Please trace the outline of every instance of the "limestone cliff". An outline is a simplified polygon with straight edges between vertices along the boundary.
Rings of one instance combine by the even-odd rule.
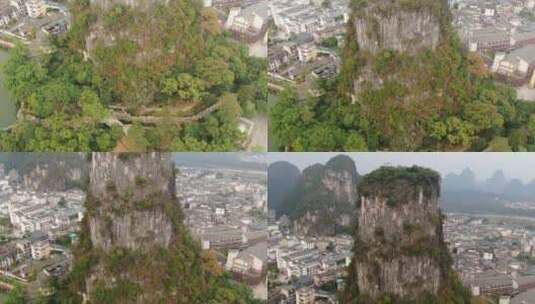
[[[352,25],[354,29],[357,42],[361,51],[365,51],[375,54],[384,49],[389,49],[405,53],[413,54],[423,49],[435,49],[439,42],[441,35],[441,13],[445,13],[447,8],[447,2],[442,0],[388,0],[370,1],[362,0],[354,2],[354,17]]]
[[[77,282],[78,292],[92,303],[171,303],[194,303],[191,284],[198,284],[198,291],[206,286],[201,271],[200,254],[182,223],[183,215],[176,199],[174,166],[166,154],[154,153],[137,154],[93,153],[90,171],[90,180],[86,205],[87,213],[84,219],[79,245],[75,250],[75,260],[74,273],[81,277]]]
[[[382,66],[387,64],[397,56],[412,57],[424,51],[434,51],[442,40],[449,14],[447,1],[441,0],[382,0],[378,1],[354,0],[352,6],[352,15],[349,25],[348,35],[349,43],[355,48],[350,56],[358,58],[361,64],[353,80],[353,94],[357,97],[363,91],[370,88],[378,89],[383,87],[385,83],[393,80],[410,85],[415,85],[414,78],[406,74],[398,75],[403,66],[398,66],[394,64],[384,71]]]
[[[327,189],[334,192],[337,201],[349,202],[354,205],[356,198],[356,187],[359,177],[354,161],[348,155],[339,155],[330,159],[325,166],[325,173],[322,182]]]
[[[353,213],[355,209],[356,196],[356,186],[359,178],[354,161],[349,157],[342,154],[331,159],[326,165],[318,164],[309,167],[304,170],[297,186],[296,194],[290,197],[291,203],[295,203],[294,224],[294,228],[298,234],[311,235],[333,235],[338,226],[350,226]]]
[[[89,194],[98,205],[99,209],[96,216],[89,218],[89,228],[92,244],[106,251],[118,246],[134,250],[156,246],[167,247],[171,240],[173,233],[173,224],[164,207],[176,204],[175,193],[174,168],[171,162],[165,159],[165,155],[154,153],[137,155],[105,153],[94,154],[90,172],[90,179]]]
[[[418,167],[404,168],[383,167],[364,177],[359,186],[360,204],[357,228],[354,236],[355,240],[354,257],[350,266],[348,282],[343,303],[376,303],[388,297],[397,301],[410,301],[406,303],[428,303],[423,300],[440,299],[448,303],[450,295],[464,299],[466,291],[461,288],[451,270],[451,262],[442,231],[442,219],[438,203],[440,192],[440,177],[436,172]]]

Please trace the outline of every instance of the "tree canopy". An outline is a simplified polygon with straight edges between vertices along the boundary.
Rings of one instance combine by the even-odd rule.
[[[171,2],[166,6],[158,4],[144,10],[122,5],[116,5],[104,11],[86,1],[71,2],[70,10],[73,16],[73,23],[66,34],[50,38],[51,52],[47,54],[36,54],[20,44],[12,49],[8,60],[4,66],[5,84],[19,109],[19,118],[8,130],[0,131],[0,148],[4,151],[102,151],[130,149],[137,151],[158,150],[228,151],[240,149],[243,142],[243,136],[238,129],[238,115],[250,115],[266,109],[267,97],[266,63],[264,59],[249,57],[247,47],[231,39],[228,33],[221,30],[213,11],[209,9],[201,9],[196,1]],[[177,123],[172,118],[183,116],[193,116],[228,96],[239,94],[239,111],[230,111],[224,107],[193,122]],[[115,112],[117,107],[124,109],[132,116],[155,116],[160,118],[156,124],[121,122]],[[116,38],[111,42],[105,38],[111,36]],[[93,32],[98,24],[100,32]]]

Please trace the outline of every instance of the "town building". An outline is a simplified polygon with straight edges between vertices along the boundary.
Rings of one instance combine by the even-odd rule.
[[[32,18],[37,18],[46,14],[46,8],[47,10],[44,0],[26,0],[25,4],[27,11],[28,16]]]
[[[34,260],[41,260],[49,257],[51,249],[50,242],[48,236],[45,232],[37,231],[31,234],[30,240],[30,244],[31,256]]]
[[[508,80],[516,86],[520,86],[526,84],[531,88],[535,88],[535,44],[530,44],[514,50],[508,53],[497,53],[492,66],[492,70],[504,79]]]

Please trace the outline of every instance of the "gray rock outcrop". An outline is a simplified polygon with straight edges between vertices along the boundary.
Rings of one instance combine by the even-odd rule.
[[[160,204],[169,204],[176,203],[174,172],[173,164],[162,154],[153,152],[141,154],[94,153],[90,171],[90,178],[89,195],[99,207],[94,216],[88,218],[90,235],[93,246],[108,251],[116,247],[122,247],[134,250],[156,246],[167,247],[171,239],[173,230],[172,222]]]
[[[359,178],[354,161],[349,157],[345,155],[340,155],[331,159],[326,165],[318,164],[314,165],[307,168],[303,171],[300,183],[302,194],[296,198],[297,210],[298,214],[294,222],[294,227],[297,234],[318,236],[322,235],[335,235],[336,226],[349,226],[354,215],[357,197],[357,185]]]
[[[389,49],[404,53],[413,54],[420,50],[425,48],[434,49],[438,44],[440,37],[440,17],[433,13],[434,5],[420,6],[416,9],[404,4],[410,1],[404,0],[381,0],[379,1],[368,1],[365,6],[359,10],[353,22],[357,40],[360,50],[367,51],[374,54],[383,49]]]
[[[349,289],[357,290],[359,294],[373,303],[381,300],[385,296],[393,297],[396,301],[401,299],[411,301],[426,296],[438,297],[443,288],[450,288],[449,265],[449,255],[442,232],[442,219],[438,202],[440,191],[440,176],[434,171],[417,167],[405,168],[383,167],[364,177],[359,185],[360,204],[358,212],[358,222],[355,234],[354,258],[350,267]],[[355,300],[350,298],[345,300]]]

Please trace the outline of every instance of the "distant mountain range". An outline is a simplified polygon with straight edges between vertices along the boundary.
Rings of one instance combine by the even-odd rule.
[[[17,172],[16,177],[11,179],[14,183],[19,183],[26,188],[38,191],[61,191],[75,187],[80,188],[85,187],[89,165],[86,153],[29,153],[20,152],[16,153],[0,153],[0,163],[4,166],[5,174],[13,170]]]
[[[469,168],[465,168],[460,174],[450,173],[443,178],[443,186],[447,191],[470,190],[474,190],[496,194],[504,195],[506,197],[514,199],[527,199],[535,197],[535,180],[528,183],[524,183],[519,179],[514,178],[508,179],[501,169],[495,171],[495,173],[489,178],[483,181],[477,181],[475,173]]]
[[[284,161],[274,162],[268,167],[268,207],[276,212],[276,216],[286,215],[290,217],[297,233],[310,236],[333,235],[338,230],[351,225],[357,199],[357,183],[360,178],[353,160],[346,155],[337,155],[329,160],[326,164],[315,164],[305,168],[301,173],[295,165]]]
[[[466,168],[460,174],[450,173],[442,177],[441,208],[447,212],[511,215],[535,217],[535,210],[507,208],[506,203],[535,201],[535,181],[524,183],[520,179],[507,177],[502,170],[498,170],[489,178],[485,180],[478,180],[474,172],[470,168]],[[282,214],[294,215],[297,208],[303,200],[303,194],[297,195],[295,189],[299,188],[299,181],[303,179],[304,171],[300,172],[297,166],[285,161],[278,161],[269,165],[268,174],[268,204],[269,208],[276,211],[278,216]],[[318,191],[326,191],[317,183],[313,183],[305,192],[313,193],[312,197],[319,197]],[[315,173],[310,169],[315,167],[311,166],[307,171],[309,178]],[[317,170],[318,177],[323,175],[322,170]],[[358,176],[357,172],[353,173]]]
[[[238,153],[229,152],[225,153],[173,153],[173,159],[177,165],[207,168],[222,168],[240,170],[262,171],[267,173],[267,164],[265,158],[265,154],[261,153]]]
[[[519,179],[514,178],[508,179],[500,168],[491,177],[483,181],[477,181],[475,173],[470,168],[466,168],[460,174],[450,173],[443,178],[442,186],[443,188],[441,202],[442,209],[448,212],[483,213],[524,216],[531,216],[535,217],[535,210],[515,209],[506,207],[504,204],[519,201],[530,201],[535,202],[535,180],[528,183],[524,183]]]

